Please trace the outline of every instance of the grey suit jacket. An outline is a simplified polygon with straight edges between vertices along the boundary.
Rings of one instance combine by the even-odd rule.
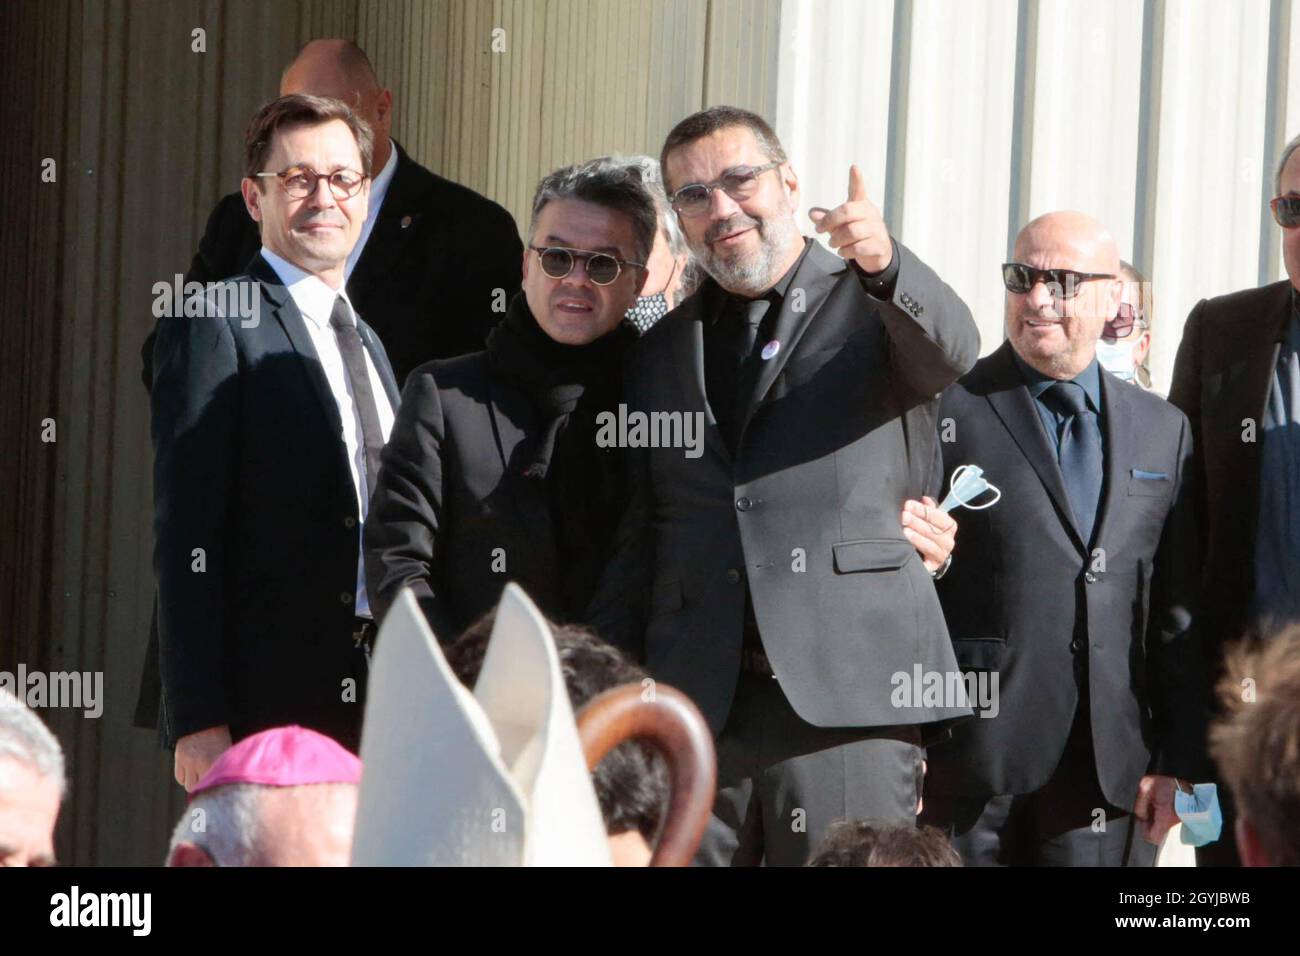
[[[773,327],[781,348],[761,368],[733,459],[722,439],[705,393],[702,292],[691,297],[647,334],[633,356],[625,384],[629,410],[699,413],[706,423],[703,456],[688,458],[680,447],[631,449],[632,505],[621,529],[618,550],[587,617],[602,635],[644,660],[653,675],[691,696],[717,733],[728,716],[740,669],[746,579],[765,650],[782,688],[799,716],[818,726],[873,727],[940,722],[970,714],[967,706],[894,706],[894,675],[957,668],[933,583],[898,522],[904,500],[930,491],[937,477],[935,426],[938,394],[975,362],[980,341],[968,308],[930,269],[899,243],[900,267],[891,302],[868,297],[856,272],[843,260],[814,243],[799,267]]]
[[[1076,658],[1086,659],[1093,745],[1102,792],[1116,807],[1131,809],[1142,774],[1155,771],[1204,780],[1205,672],[1192,612],[1196,594],[1195,529],[1190,490],[1191,430],[1183,414],[1159,397],[1102,372],[1101,395],[1104,420],[1104,486],[1093,540],[1085,543],[1076,528],[1061,469],[1007,342],[943,395],[940,421],[954,440],[941,442],[946,478],[960,465],[975,463],[1004,494],[987,510],[961,512],[953,566],[937,586],[961,668],[999,676],[996,709],[954,729],[952,741],[931,750],[929,788],[968,795],[1023,794],[1046,784],[1063,754],[1079,698],[1075,677]]]

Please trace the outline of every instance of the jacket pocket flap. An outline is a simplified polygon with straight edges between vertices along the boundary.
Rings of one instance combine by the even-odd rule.
[[[964,670],[999,670],[1006,642],[999,639],[991,638],[961,639],[954,638],[952,644],[959,667]]]
[[[839,573],[897,570],[903,566],[914,552],[913,546],[905,540],[895,539],[867,539],[857,541],[841,542],[832,544],[835,570]]]

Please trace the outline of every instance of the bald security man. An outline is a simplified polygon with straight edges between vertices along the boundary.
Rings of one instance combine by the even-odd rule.
[[[1033,220],[1019,233],[1012,262],[1004,265],[1006,342],[944,393],[939,418],[945,481],[963,464],[979,464],[1003,497],[988,510],[964,512],[951,570],[937,586],[959,666],[984,690],[976,718],[956,727],[951,741],[931,749],[924,818],[948,831],[967,865],[1152,865],[1158,842],[1173,822],[1174,779],[1206,780],[1204,673],[1190,611],[1196,587],[1189,473],[1193,442],[1186,417],[1165,401],[1101,369],[1095,347],[1105,322],[1116,314],[1122,290],[1116,242],[1102,224],[1081,213],[1057,211]]]

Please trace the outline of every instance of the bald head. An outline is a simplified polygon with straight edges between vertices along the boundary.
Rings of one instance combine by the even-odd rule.
[[[316,39],[305,44],[283,73],[280,84],[280,95],[303,94],[336,98],[345,102],[369,124],[374,132],[374,169],[376,176],[387,161],[390,153],[392,97],[390,91],[381,87],[367,55],[361,48],[351,41],[342,39]]]
[[[1074,256],[1072,264],[1040,267],[1070,268],[1082,272],[1105,273],[1119,273],[1120,259],[1115,239],[1105,225],[1092,217],[1078,211],[1059,211],[1041,215],[1027,224],[1018,235],[1015,250],[1018,261],[1028,261],[1021,258],[1029,250],[1055,248]]]
[[[1048,376],[1062,380],[1073,379],[1092,362],[1104,323],[1116,314],[1123,284],[1118,278],[1077,280],[1061,283],[1037,281],[1029,291],[1021,294],[1008,291],[1006,302],[1006,333],[1017,353],[1027,364]],[[1015,243],[1014,261],[1036,270],[1067,270],[1071,272],[1118,277],[1121,262],[1113,235],[1101,222],[1079,211],[1061,211],[1045,214],[1029,222],[1021,231]]]

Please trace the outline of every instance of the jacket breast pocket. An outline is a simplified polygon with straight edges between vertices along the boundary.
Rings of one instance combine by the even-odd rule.
[[[855,541],[841,542],[832,545],[835,571],[840,574],[862,572],[878,572],[893,571],[902,568],[916,551],[908,541],[897,539],[864,539]]]
[[[1169,477],[1163,474],[1139,472],[1135,469],[1130,475],[1126,492],[1130,495],[1152,497],[1167,497],[1171,494],[1172,483]]]

